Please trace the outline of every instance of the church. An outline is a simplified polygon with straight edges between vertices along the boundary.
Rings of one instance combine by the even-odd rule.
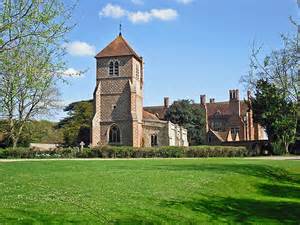
[[[92,122],[91,142],[92,146],[117,145],[140,147],[171,146],[188,146],[187,130],[179,125],[166,121],[157,114],[152,113],[146,110],[143,106],[144,67],[144,62],[142,57],[137,54],[120,33],[112,42],[96,55],[96,87],[94,93],[94,116]],[[165,97],[164,111],[168,109],[168,99]]]

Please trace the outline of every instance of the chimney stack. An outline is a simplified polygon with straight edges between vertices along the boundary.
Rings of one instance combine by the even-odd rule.
[[[205,105],[206,103],[206,95],[200,95],[200,103],[201,105]]]
[[[239,90],[237,89],[235,90],[229,90],[229,99],[230,101],[234,100],[239,101]]]
[[[167,108],[169,107],[169,97],[164,97],[164,107]]]
[[[215,103],[215,99],[213,98],[211,98],[210,101],[210,103]]]
[[[237,88],[235,91],[236,94],[235,95],[236,100],[238,100],[238,102],[240,98],[239,97],[239,90]]]

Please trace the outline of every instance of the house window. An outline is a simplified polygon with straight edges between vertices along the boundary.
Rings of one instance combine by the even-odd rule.
[[[109,75],[112,76],[113,76],[114,72],[114,63],[112,62],[110,62],[109,67]]]
[[[231,134],[234,135],[235,135],[240,132],[240,130],[237,126],[236,128],[231,128]]]
[[[117,60],[115,63],[114,70],[114,74],[115,76],[119,76],[119,63]]]
[[[158,135],[155,134],[151,135],[151,146],[153,147],[158,146],[158,141],[157,136]]]
[[[120,130],[118,126],[116,125],[112,125],[109,131],[109,143],[112,144],[120,144]]]

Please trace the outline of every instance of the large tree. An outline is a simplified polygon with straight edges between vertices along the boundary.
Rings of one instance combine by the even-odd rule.
[[[16,147],[26,123],[33,118],[46,114],[58,106],[58,91],[56,83],[65,69],[65,64],[63,59],[64,51],[61,47],[61,42],[64,41],[64,36],[71,27],[66,24],[69,17],[69,11],[64,9],[64,5],[59,0],[31,1],[20,0],[12,1],[6,0],[2,9],[1,14],[5,19],[1,22],[11,21],[12,24],[6,27],[3,35],[1,32],[2,40],[8,37],[10,47],[5,50],[0,51],[0,112],[2,117],[9,122],[6,134],[11,140],[13,147]],[[33,3],[33,17],[23,17],[21,25],[14,21],[8,15],[15,9],[24,7],[24,4],[29,2]],[[30,33],[30,35],[18,36],[18,40],[10,37],[28,31],[35,28],[36,33]],[[44,32],[39,32],[40,27],[44,27]]]
[[[250,108],[252,108],[254,117],[254,122],[258,123],[264,127],[269,138],[273,145],[280,148],[284,148],[286,153],[288,153],[288,149],[290,144],[294,142],[296,133],[297,119],[297,110],[296,106],[293,101],[288,98],[283,90],[278,88],[275,84],[267,82],[269,81],[262,79],[257,81],[255,95],[251,100]]]
[[[250,69],[248,74],[242,77],[241,81],[245,84],[248,89],[254,89],[258,80],[262,79],[266,79],[284,92],[286,97],[290,99],[291,101],[296,102],[299,97],[300,92],[298,71],[299,67],[299,39],[295,34],[295,37],[291,36],[281,35],[283,47],[279,49],[271,51],[271,53],[264,56],[262,54],[262,47],[256,47],[254,44],[251,51],[250,62]]]
[[[30,143],[62,144],[63,142],[63,135],[61,130],[57,129],[56,128],[57,124],[53,122],[44,120],[39,121],[35,120],[29,120],[25,125],[19,139],[19,145],[25,147],[29,146]],[[1,134],[3,134],[3,130],[6,130],[8,125],[8,121],[4,120],[0,120],[0,143],[8,147],[11,140],[4,136],[1,139]]]
[[[178,100],[180,101],[175,101],[169,108],[166,113],[165,118],[167,120],[172,122],[173,123],[178,124],[184,127],[188,130],[188,138],[189,142],[191,145],[195,145],[204,144],[206,135],[205,128],[205,113],[203,109],[202,109],[200,105],[196,104],[191,100]]]
[[[82,140],[85,144],[89,144],[90,140],[90,135],[91,123],[93,115],[93,100],[84,101],[76,102],[70,104],[63,110],[68,113],[68,116],[62,120],[58,124],[58,128],[62,130],[64,135],[64,141],[66,145],[73,146],[77,146]]]
[[[62,38],[65,34],[71,27],[67,25],[71,16],[72,9],[74,5],[68,8],[59,0],[43,0],[45,1],[37,0],[3,0],[0,5],[0,52],[10,50],[17,47],[20,47],[24,39],[31,38],[43,39],[45,41],[51,41],[55,38]]]

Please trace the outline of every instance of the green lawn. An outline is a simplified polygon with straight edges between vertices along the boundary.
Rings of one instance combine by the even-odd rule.
[[[147,224],[295,224],[300,225],[300,161],[274,161],[235,159],[212,159],[166,160],[78,161],[52,161],[0,163],[0,224]]]

